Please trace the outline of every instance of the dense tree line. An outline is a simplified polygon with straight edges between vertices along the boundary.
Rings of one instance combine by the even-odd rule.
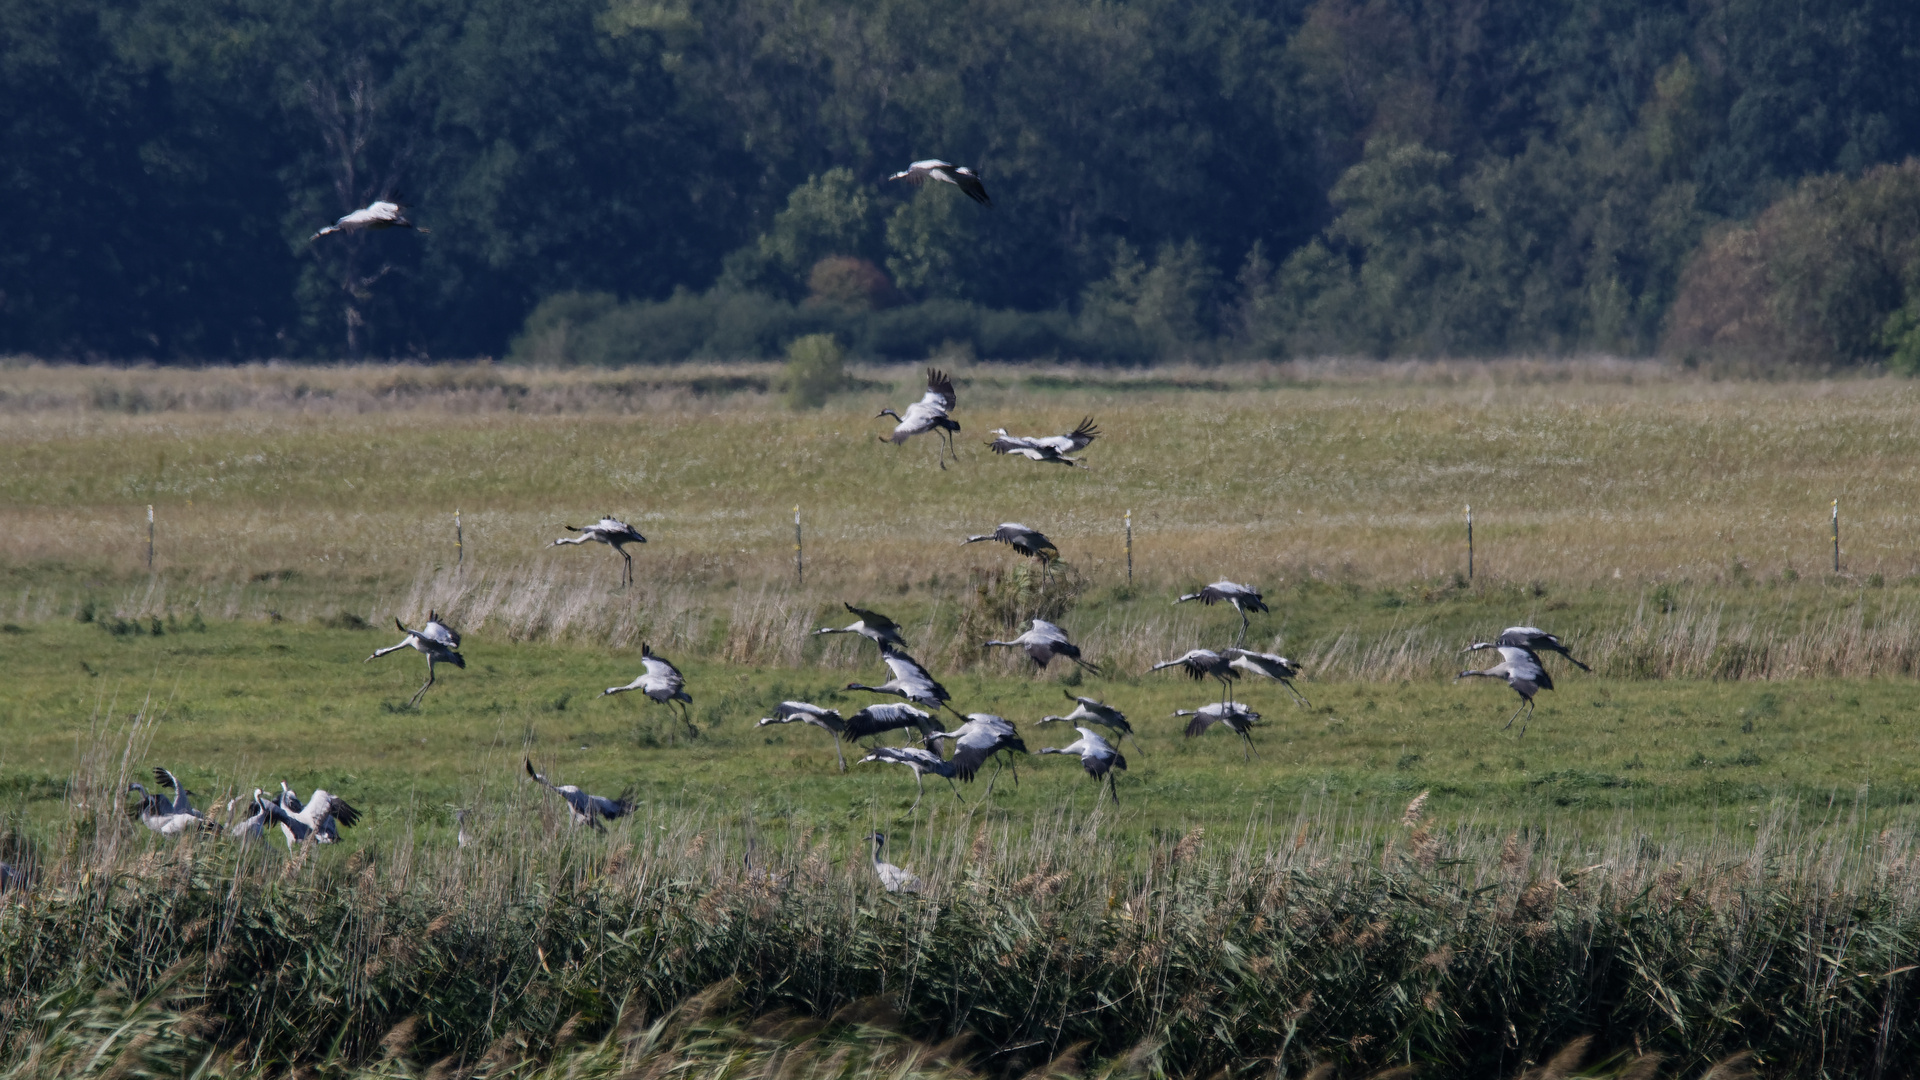
[[[825,0],[0,0],[0,351],[163,359],[500,354],[594,361],[772,353],[803,333],[833,332],[855,351],[895,357],[960,346],[984,355],[1143,359],[1162,354],[1431,353],[1692,349],[1736,339],[1699,328],[1703,301],[1674,307],[1683,282],[1749,281],[1769,311],[1786,311],[1781,272],[1734,274],[1725,255],[1774,203],[1819,207],[1878,167],[1920,152],[1920,11],[1905,0],[1056,0]],[[1853,363],[1920,349],[1920,270],[1887,262],[1871,304],[1821,308],[1846,328],[1794,337],[1782,355]],[[381,195],[399,195],[431,236],[401,231],[306,240],[316,227]],[[996,200],[987,210],[944,185],[885,184],[886,174],[927,155],[975,165]]]

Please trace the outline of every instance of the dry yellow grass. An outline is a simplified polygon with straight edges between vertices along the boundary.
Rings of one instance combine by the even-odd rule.
[[[1136,582],[1153,596],[1227,576],[1280,592],[1314,583],[1431,592],[1465,569],[1462,507],[1475,506],[1478,586],[1601,591],[1631,609],[1651,586],[1675,583],[1704,610],[1717,603],[1698,589],[1829,573],[1828,503],[1841,499],[1846,581],[1914,576],[1917,388],[1907,380],[1725,381],[1644,361],[1381,364],[1339,362],[1137,372],[975,365],[959,372],[962,462],[941,472],[930,441],[887,447],[873,412],[918,396],[918,369],[861,371],[894,389],[846,394],[819,412],[792,413],[762,389],[777,369],[739,365],[607,372],[466,365],[186,370],[0,367],[0,450],[14,467],[0,477],[0,563],[13,585],[0,617],[32,620],[70,611],[87,594],[126,614],[199,606],[211,615],[317,616],[345,607],[373,618],[437,605],[525,636],[653,633],[688,642],[742,621],[762,626],[759,642],[727,639],[735,658],[796,662],[790,631],[839,598],[888,599],[950,622],[977,575],[1018,561],[998,545],[957,546],[963,536],[1015,519],[1043,529],[1096,589],[1125,580],[1122,513],[1134,510]],[[1115,605],[1096,630],[1105,654],[1134,656],[1198,637],[1217,612]],[[990,428],[1059,432],[1090,413],[1104,430],[1082,472],[995,457],[980,446]],[[604,513],[627,516],[651,538],[635,562],[647,585],[609,605],[620,561],[604,548],[550,549],[562,525]],[[1428,667],[1458,643],[1425,639],[1415,619],[1397,637],[1319,641],[1317,660],[1334,668]],[[1728,637],[1796,633],[1746,616],[1687,633],[1709,655]],[[792,507],[806,515],[807,587],[792,588]],[[145,505],[158,514],[157,576],[145,574]],[[463,511],[467,564],[456,574],[452,512]],[[1621,646],[1640,631],[1625,611],[1606,628]],[[1920,627],[1920,607],[1894,616]]]

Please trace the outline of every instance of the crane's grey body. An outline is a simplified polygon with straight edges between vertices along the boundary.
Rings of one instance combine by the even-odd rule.
[[[316,843],[330,843],[337,842],[339,838],[335,819],[331,814],[320,820],[316,827]],[[292,814],[298,815],[304,811],[306,805],[289,787],[285,782],[280,781],[281,793],[278,800],[280,804]]]
[[[1260,719],[1259,713],[1240,704],[1228,702],[1207,704],[1196,710],[1175,710],[1175,717],[1192,716],[1184,733],[1189,738],[1199,736],[1215,724],[1222,724],[1239,735],[1244,741],[1243,761],[1249,756],[1258,756],[1250,735],[1250,730]]]
[[[578,545],[590,542],[604,543],[612,547],[624,560],[623,585],[631,585],[633,578],[632,557],[624,548],[631,543],[646,544],[647,540],[639,531],[630,525],[611,516],[604,516],[599,522],[579,527],[563,524],[562,528],[581,534],[574,538],[558,538],[549,546]]]
[[[1488,669],[1462,671],[1456,678],[1481,677],[1503,679],[1522,699],[1522,706],[1515,711],[1502,730],[1509,729],[1524,711],[1529,722],[1534,708],[1534,696],[1540,690],[1553,690],[1552,680],[1534,653],[1528,649],[1515,646],[1494,646],[1502,656],[1502,662]],[[1527,722],[1522,721],[1521,734],[1525,733]]]
[[[1197,681],[1211,676],[1220,682],[1230,702],[1232,691],[1232,680],[1239,678],[1239,673],[1225,656],[1208,649],[1194,649],[1176,658],[1153,665],[1150,671],[1157,671],[1170,667],[1180,667],[1192,678]]]
[[[454,814],[456,826],[456,838],[458,847],[465,848],[473,844],[473,838],[470,834],[466,823],[472,812],[463,808],[455,810]]]
[[[1242,617],[1242,625],[1240,636],[1236,641],[1236,646],[1243,644],[1248,627],[1248,611],[1265,613],[1269,611],[1261,593],[1251,587],[1222,579],[1194,593],[1181,595],[1173,603],[1177,605],[1197,599],[1209,607],[1222,601],[1231,604]]]
[[[172,798],[149,792],[141,783],[131,783],[127,791],[140,793],[141,801],[130,810],[131,815],[155,832],[165,836],[176,836],[189,831],[220,832],[220,827],[190,805],[190,793],[167,769],[157,767],[152,770],[157,786],[175,791]]]
[[[940,159],[925,159],[911,163],[906,169],[887,177],[891,180],[904,180],[917,186],[929,178],[956,186],[971,199],[990,208],[993,204],[979,177],[970,167],[958,166]]]
[[[1294,686],[1292,680],[1300,677],[1300,669],[1297,664],[1278,654],[1257,652],[1238,648],[1229,648],[1222,652],[1233,668],[1275,680],[1285,685],[1302,707],[1310,707],[1310,703]]]
[[[914,436],[931,432],[938,432],[944,446],[938,463],[944,471],[946,456],[952,454],[951,436],[961,430],[960,425],[948,415],[957,405],[957,397],[949,375],[937,369],[928,367],[926,391],[921,399],[908,407],[904,416],[889,409],[883,409],[874,417],[892,416],[897,422],[890,435],[879,437],[879,441],[901,445]]]
[[[424,235],[430,232],[428,228],[416,226],[404,216],[404,204],[386,200],[376,200],[366,207],[354,211],[337,219],[333,225],[321,228],[309,238],[309,242],[328,235],[366,230],[380,230],[390,228],[412,228]]]
[[[1089,415],[1085,418],[1071,431],[1063,435],[1031,437],[1010,435],[1004,428],[993,429],[992,433],[1000,437],[992,446],[997,453],[1009,453],[1024,448],[1047,450],[1062,456],[1081,451],[1102,434]]]
[[[435,681],[435,664],[448,663],[464,670],[465,662],[460,652],[460,634],[438,619],[437,613],[430,611],[428,622],[419,630],[409,630],[396,616],[395,625],[406,636],[401,643],[375,651],[368,657],[366,662],[406,648],[412,648],[426,657],[428,662],[428,678],[410,700],[409,705],[417,704]]]
[[[250,799],[247,807],[248,815],[240,820],[229,825],[227,831],[229,837],[243,841],[250,841],[264,838],[267,827],[272,823],[273,819],[264,801],[258,794]]]
[[[895,622],[882,614],[842,602],[847,611],[857,616],[857,622],[843,628],[823,627],[814,630],[814,635],[853,633],[871,640],[884,651],[889,646],[903,650],[908,648]]]
[[[1045,716],[1037,723],[1044,724],[1062,722],[1077,725],[1083,723],[1093,723],[1107,728],[1122,738],[1133,738],[1133,731],[1123,712],[1098,700],[1063,691],[1066,698],[1077,703],[1075,710],[1065,716]],[[1138,751],[1138,742],[1135,738],[1135,744]]]
[[[1081,738],[1064,747],[1039,749],[1038,754],[1072,754],[1078,756],[1087,774],[1097,781],[1105,779],[1113,800],[1117,806],[1117,783],[1112,770],[1127,770],[1126,759],[1102,736],[1085,727],[1075,727]]]
[[[1534,654],[1537,659],[1541,652],[1553,652],[1562,656],[1584,672],[1592,672],[1590,667],[1572,656],[1566,645],[1556,636],[1536,627],[1524,626],[1507,627],[1494,642],[1478,642],[1468,647],[1467,651],[1472,651],[1503,647],[1522,648]]]
[[[627,815],[633,809],[632,788],[626,789],[616,800],[590,794],[574,785],[555,785],[534,769],[529,758],[524,762],[526,774],[537,783],[560,796],[569,808],[571,823],[576,826],[586,825],[600,832],[606,832],[602,820],[613,820]]]
[[[274,823],[279,825],[290,851],[296,845],[311,840],[316,843],[326,842],[320,836],[322,828],[330,819],[336,820],[340,826],[349,827],[355,826],[360,818],[358,811],[344,801],[322,789],[317,789],[298,812],[289,810],[276,799],[267,798],[256,788],[255,801],[267,801],[266,809]]]
[[[867,837],[873,844],[872,862],[883,888],[890,893],[905,892],[918,894],[921,890],[923,884],[917,876],[895,865],[882,861],[880,854],[885,841],[884,834],[876,832]]]
[[[1038,463],[1056,463],[1072,467],[1087,468],[1080,460],[1069,457],[1051,446],[1032,445],[1015,437],[1003,436],[986,445],[993,453],[1004,455],[1021,456]]]
[[[962,542],[962,546],[983,541],[993,541],[1006,544],[1022,556],[1048,561],[1058,556],[1058,549],[1044,534],[1023,524],[1010,522],[1000,524],[992,533],[969,536]]]
[[[836,755],[842,772],[847,769],[841,746],[842,737],[858,740],[895,730],[918,729],[926,736],[939,729],[931,714],[904,703],[883,703],[867,706],[844,720],[839,711],[797,701],[782,701],[774,711],[774,715],[759,720],[756,727],[797,722],[806,723],[830,732],[835,738]]]
[[[641,658],[644,672],[627,685],[606,688],[602,696],[638,690],[650,700],[667,707],[672,711],[672,703],[681,703],[680,716],[691,734],[698,735],[698,730],[690,721],[691,697],[684,690],[685,678],[669,661],[652,653],[649,645],[643,642]]]
[[[950,695],[944,687],[932,678],[926,669],[905,652],[882,646],[881,657],[893,676],[878,687],[855,683],[848,683],[844,689],[894,695],[932,709],[947,708],[958,716],[962,715],[950,705]]]
[[[875,747],[859,763],[876,762],[903,765],[912,770],[916,778],[917,792],[916,798],[909,811],[916,809],[924,794],[924,775],[930,773],[947,779],[956,800],[964,802],[952,782],[958,768],[953,762],[940,759],[938,754],[920,747]]]
[[[986,647],[1000,647],[1021,648],[1040,669],[1045,669],[1055,656],[1066,657],[1085,670],[1098,674],[1100,668],[1081,659],[1081,651],[1058,626],[1045,620],[1034,618],[1028,631],[1009,641],[990,640],[984,643]]]
[[[1013,724],[1004,718],[993,714],[973,713],[966,715],[966,723],[951,731],[935,733],[929,737],[930,745],[944,738],[954,742],[954,751],[950,763],[961,780],[972,783],[980,766],[987,760],[1004,751],[1010,754],[1027,754],[1028,750]],[[1000,766],[996,757],[996,770],[988,785],[987,794],[991,794]],[[1016,765],[1014,777],[1018,781]]]

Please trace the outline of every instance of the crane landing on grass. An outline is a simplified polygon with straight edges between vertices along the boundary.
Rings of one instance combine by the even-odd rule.
[[[1100,735],[1085,727],[1076,727],[1081,738],[1064,747],[1039,749],[1038,754],[1071,754],[1079,756],[1086,773],[1097,781],[1105,780],[1113,800],[1117,807],[1117,783],[1112,770],[1127,770],[1126,759]]]
[[[426,656],[428,663],[428,678],[410,700],[409,705],[417,705],[426,691],[435,681],[435,664],[447,663],[465,669],[465,661],[459,651],[461,639],[458,633],[438,619],[437,613],[430,611],[428,622],[419,630],[410,630],[395,617],[396,627],[406,636],[400,644],[374,651],[364,662],[410,647]]]
[[[813,631],[814,636],[847,633],[857,634],[875,642],[884,652],[889,646],[903,650],[909,648],[901,635],[897,623],[882,614],[843,602],[844,609],[857,616],[857,621],[843,628],[821,627]]]
[[[1077,703],[1076,709],[1066,716],[1045,716],[1037,723],[1044,724],[1062,722],[1073,724],[1092,723],[1105,727],[1121,738],[1133,738],[1132,729],[1125,716],[1120,710],[1089,697],[1077,696],[1068,691],[1063,693],[1066,698]],[[1139,743],[1135,738],[1136,751]]]
[[[1302,707],[1310,707],[1310,703],[1294,686],[1292,680],[1300,676],[1299,666],[1278,654],[1256,652],[1237,648],[1229,648],[1221,654],[1228,658],[1231,667],[1253,674],[1257,674],[1279,682],[1286,686]]]
[[[614,820],[627,815],[633,808],[633,792],[630,787],[615,799],[589,794],[574,785],[554,785],[543,775],[536,771],[528,758],[525,762],[525,771],[535,782],[560,796],[567,804],[573,826],[586,825],[600,832],[606,832],[602,820]]]
[[[1176,710],[1175,717],[1188,716],[1193,717],[1185,730],[1186,737],[1191,738],[1204,734],[1206,730],[1216,723],[1222,724],[1239,735],[1244,741],[1243,761],[1258,754],[1250,737],[1250,730],[1260,719],[1260,714],[1242,705],[1229,702],[1209,703],[1196,710]]]
[[[1082,660],[1079,647],[1070,642],[1065,633],[1056,624],[1034,617],[1030,630],[1009,641],[990,640],[983,644],[988,647],[1020,648],[1043,671],[1055,656],[1063,656],[1071,660],[1081,668],[1097,675],[1101,672],[1098,666]]]
[[[609,544],[624,559],[623,586],[630,586],[633,581],[632,556],[624,550],[626,545],[631,543],[646,544],[647,540],[636,528],[611,516],[606,516],[596,523],[578,527],[562,524],[564,529],[581,534],[575,538],[558,538],[548,546],[578,545],[590,542]]]
[[[938,462],[944,471],[946,457],[953,454],[951,435],[961,430],[960,425],[948,415],[957,405],[957,398],[950,377],[939,369],[927,368],[927,389],[920,400],[909,406],[904,417],[890,409],[882,409],[875,417],[891,416],[898,422],[890,435],[879,437],[879,441],[901,445],[914,436],[931,432],[939,433],[944,448]]]
[[[1248,627],[1248,611],[1265,613],[1270,610],[1265,604],[1261,593],[1251,587],[1222,579],[1207,586],[1196,593],[1181,595],[1174,601],[1176,605],[1194,600],[1198,600],[1209,606],[1219,602],[1230,603],[1242,617],[1242,629],[1235,646],[1243,644]]]
[[[1525,711],[1527,720],[1522,722],[1520,735],[1524,734],[1534,709],[1534,697],[1539,690],[1553,690],[1553,682],[1536,655],[1526,648],[1511,646],[1496,646],[1504,661],[1488,669],[1462,671],[1456,678],[1482,677],[1502,679],[1521,697],[1523,703],[1510,718],[1502,730],[1508,729]],[[1487,647],[1476,644],[1475,649]]]
[[[671,713],[673,702],[681,702],[680,717],[691,735],[697,737],[698,729],[690,722],[691,697],[684,691],[685,679],[675,666],[663,658],[652,653],[649,645],[643,642],[641,658],[644,669],[642,674],[626,685],[607,688],[603,692],[602,697],[630,691],[639,691],[650,700],[667,707]]]
[[[918,747],[876,747],[859,763],[875,762],[898,764],[910,768],[916,777],[917,795],[908,813],[916,809],[924,795],[924,775],[929,773],[948,779],[952,791],[957,801],[964,802],[952,781],[958,770],[954,762],[942,760],[935,752]]]
[[[1470,646],[1466,652],[1500,647],[1515,647],[1525,649],[1535,654],[1536,659],[1541,652],[1554,652],[1562,656],[1584,672],[1591,672],[1591,668],[1572,656],[1566,645],[1556,636],[1535,627],[1517,626],[1507,628],[1494,642],[1478,642]]]

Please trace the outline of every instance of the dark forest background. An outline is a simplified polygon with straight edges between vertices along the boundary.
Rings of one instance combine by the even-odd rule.
[[[1307,354],[1462,355],[1514,352],[1727,353],[1817,364],[1920,366],[1920,164],[1920,5],[1894,0],[968,0],[0,0],[0,350],[58,357],[179,360],[498,355],[590,363],[774,355],[800,334],[831,331],[856,355],[911,359],[939,352],[1114,361]],[[379,195],[398,195],[431,236],[401,230],[306,240],[317,227]],[[978,207],[950,186],[885,183],[907,161],[935,155],[979,169],[997,205]]]

